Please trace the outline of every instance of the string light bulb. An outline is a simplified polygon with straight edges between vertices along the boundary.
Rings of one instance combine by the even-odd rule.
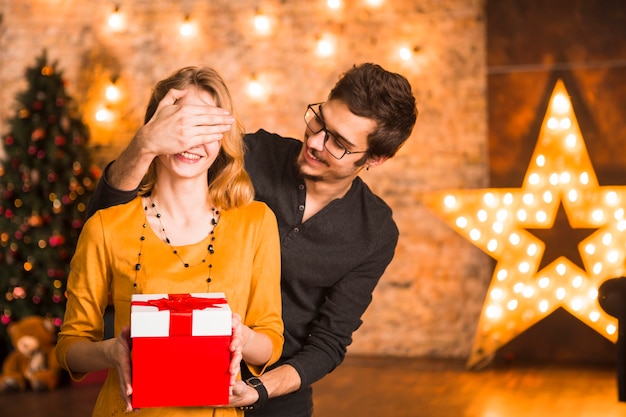
[[[335,51],[335,43],[334,38],[330,35],[327,34],[318,39],[316,47],[316,52],[318,56],[323,57],[329,57],[333,55]]]
[[[186,37],[190,37],[194,35],[195,31],[195,26],[194,24],[191,20],[189,15],[185,15],[183,21],[180,26],[179,31],[180,35]]]
[[[260,100],[267,97],[267,88],[265,84],[259,80],[257,76],[254,73],[247,84],[247,90],[248,96],[255,100]]]
[[[327,0],[327,6],[331,9],[336,10],[341,8],[342,7],[342,3],[341,0]]]
[[[258,10],[253,19],[254,27],[257,33],[261,35],[266,35],[270,33],[272,28],[271,19],[265,14]]]
[[[97,122],[102,123],[112,123],[114,119],[114,117],[113,113],[109,108],[102,106],[97,109],[95,113],[95,118]]]
[[[112,103],[115,103],[119,101],[121,97],[121,92],[119,87],[116,82],[116,77],[114,77],[105,88],[105,96],[108,101]]]
[[[597,301],[598,289],[605,280],[625,275],[626,242],[623,207],[626,203],[626,186],[599,186],[570,99],[563,83],[560,79],[553,90],[535,149],[526,173],[522,188],[469,190],[452,190],[433,193],[426,197],[426,203],[460,234],[497,261],[478,324],[474,345],[467,364],[470,368],[489,361],[498,349],[558,308],[562,308],[611,341],[616,342],[616,320],[604,312]],[[541,269],[539,267],[547,244],[559,244],[541,240],[527,229],[554,229],[558,210],[562,206],[571,229],[588,229],[596,230],[579,243],[577,248],[583,265],[579,266],[563,255]]]
[[[407,61],[411,59],[413,55],[413,53],[411,49],[407,47],[401,47],[399,51],[399,55],[400,57],[403,61]]]
[[[116,5],[113,12],[109,15],[108,22],[109,27],[114,31],[122,31],[125,25],[124,18],[120,10],[119,5]]]

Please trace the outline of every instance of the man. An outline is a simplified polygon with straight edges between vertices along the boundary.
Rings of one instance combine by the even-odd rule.
[[[242,382],[235,386],[230,405],[243,407],[250,416],[312,416],[312,384],[330,372],[342,362],[353,333],[362,324],[361,317],[370,302],[376,284],[393,257],[398,237],[391,210],[358,176],[360,171],[378,166],[393,156],[410,135],[416,121],[417,111],[410,84],[404,77],[387,71],[375,64],[366,63],[352,68],[341,77],[324,103],[311,104],[306,108],[304,141],[283,137],[261,130],[245,136],[246,150],[245,166],[253,181],[257,200],[265,202],[276,214],[281,239],[283,319],[285,326],[285,341],[282,358],[259,378],[253,378],[243,369],[247,385]],[[135,196],[137,187],[152,159],[159,154],[176,154],[199,144],[219,139],[233,119],[221,109],[176,106],[176,100],[185,93],[173,90],[160,104],[154,117],[141,128],[119,158],[109,165],[91,201],[89,211],[128,201]]]

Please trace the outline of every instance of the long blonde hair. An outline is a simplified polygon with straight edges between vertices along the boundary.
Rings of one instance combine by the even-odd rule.
[[[171,88],[180,90],[193,86],[210,93],[213,97],[217,106],[226,110],[235,118],[235,124],[232,129],[224,133],[218,155],[208,172],[208,191],[210,200],[215,207],[225,210],[242,206],[249,204],[254,199],[254,190],[251,180],[244,168],[244,149],[243,140],[244,128],[235,111],[229,90],[220,75],[213,68],[203,67],[184,67],[165,79],[158,82],[154,88],[146,111],[144,123],[148,122],[153,116],[161,100]],[[139,191],[139,195],[149,195],[153,189],[157,178],[156,159],[151,164],[141,183]]]

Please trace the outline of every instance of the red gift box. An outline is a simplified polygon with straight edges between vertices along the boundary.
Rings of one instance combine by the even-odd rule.
[[[133,408],[185,406],[206,406],[227,404],[229,399],[229,375],[230,355],[229,347],[232,331],[232,314],[223,293],[197,293],[193,294],[134,294],[131,300],[131,315]]]

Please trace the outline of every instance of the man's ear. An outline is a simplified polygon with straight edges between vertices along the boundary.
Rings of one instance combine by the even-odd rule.
[[[376,167],[382,164],[387,160],[390,158],[386,156],[371,156],[365,164],[367,168],[374,167]]]

